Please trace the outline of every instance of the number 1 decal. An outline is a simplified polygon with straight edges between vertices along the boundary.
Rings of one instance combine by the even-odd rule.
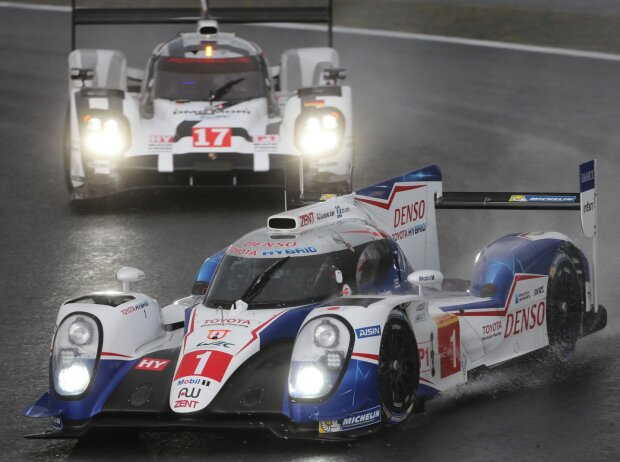
[[[212,351],[206,351],[201,354],[197,355],[196,358],[200,360],[197,365],[193,375],[202,375],[208,360],[211,355]]]
[[[232,355],[224,352],[209,350],[200,350],[185,354],[182,359],[174,379],[175,380],[185,377],[196,376],[201,376],[216,381],[221,382],[232,359]]]
[[[447,314],[435,319],[437,327],[437,337],[440,360],[440,377],[444,378],[461,371],[460,350],[460,327],[458,317],[450,314]]]
[[[231,138],[232,132],[231,128],[213,127],[193,127],[192,129],[193,147],[212,147],[216,148],[223,147],[231,147]]]

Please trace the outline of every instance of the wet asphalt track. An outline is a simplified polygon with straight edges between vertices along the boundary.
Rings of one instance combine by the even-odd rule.
[[[69,208],[62,175],[60,146],[65,113],[66,63],[69,15],[0,9],[0,316],[0,460],[144,460],[244,460],[254,458],[319,461],[388,460],[612,460],[620,457],[620,348],[617,274],[620,262],[619,222],[620,126],[620,63],[403,40],[337,35],[335,40],[348,70],[355,97],[357,159],[354,182],[358,187],[431,162],[443,166],[446,190],[576,190],[576,164],[596,155],[600,161],[601,302],[611,310],[608,331],[581,342],[575,362],[562,371],[545,364],[520,363],[493,373],[428,405],[426,414],[416,416],[403,428],[344,445],[282,441],[256,433],[176,434],[142,434],[138,440],[68,441],[27,441],[22,435],[43,430],[47,424],[19,417],[20,410],[40,395],[47,387],[47,351],[58,304],[69,297],[93,290],[115,288],[114,271],[125,264],[140,267],[148,274],[140,288],[165,303],[187,294],[201,260],[248,230],[263,225],[266,216],[280,209],[280,195],[237,192],[155,192],[122,195],[97,212],[75,213]],[[579,238],[578,216],[573,213],[503,212],[440,213],[440,239],[445,274],[467,278],[474,255],[485,242],[510,231],[557,229]],[[276,57],[285,46],[318,42],[316,33],[250,27],[243,29]],[[141,31],[130,41],[118,29],[98,39],[120,40],[131,47],[132,64],[143,65],[137,58],[157,40],[154,34]]]

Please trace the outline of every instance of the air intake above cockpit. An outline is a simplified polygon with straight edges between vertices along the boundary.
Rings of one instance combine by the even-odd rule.
[[[295,218],[291,217],[283,217],[275,216],[268,219],[268,228],[276,230],[289,230],[297,228],[297,222]]]

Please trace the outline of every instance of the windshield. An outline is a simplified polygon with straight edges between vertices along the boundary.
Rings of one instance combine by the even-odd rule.
[[[336,280],[335,271],[338,267],[334,255],[326,254],[285,259],[275,270],[270,272],[268,279],[261,288],[248,303],[254,307],[283,307],[304,305],[323,301],[338,293],[339,286]],[[206,306],[229,308],[233,302],[242,298],[254,280],[279,260],[271,258],[250,258],[226,255],[221,262],[207,295]]]
[[[242,299],[254,308],[271,308],[299,306],[326,301],[331,298],[340,295],[344,284],[354,293],[374,293],[388,279],[392,266],[391,246],[387,240],[378,240],[358,246],[326,254],[299,256],[281,259],[273,258],[250,258],[226,254],[217,269],[207,293],[205,304],[210,307],[228,309],[236,301]],[[336,282],[336,270],[340,270],[343,278],[343,283]]]
[[[251,57],[198,59],[167,57],[160,57],[155,64],[155,70],[153,86],[154,97],[172,100],[180,100],[203,101],[244,100],[265,96],[268,90],[265,71],[260,57]]]

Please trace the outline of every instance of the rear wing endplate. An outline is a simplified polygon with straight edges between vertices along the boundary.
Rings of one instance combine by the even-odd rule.
[[[445,192],[436,200],[436,209],[472,209],[507,210],[580,210],[582,229],[586,237],[592,238],[592,273],[593,301],[594,311],[598,310],[597,270],[598,266],[597,211],[597,197],[595,180],[596,176],[596,159],[580,164],[579,173],[580,191],[567,193],[495,192]]]
[[[138,24],[194,24],[203,17],[203,9],[199,7],[193,8],[100,8],[76,7],[76,0],[72,0],[72,25],[71,44],[72,50],[75,49],[75,27],[82,25],[108,25],[119,24],[123,25]],[[300,23],[318,23],[327,24],[328,38],[328,43],[331,48],[333,41],[333,9],[332,0],[325,0],[325,5],[317,7],[272,7],[208,8],[209,17],[222,23],[248,24],[253,23],[281,23],[285,22]]]

